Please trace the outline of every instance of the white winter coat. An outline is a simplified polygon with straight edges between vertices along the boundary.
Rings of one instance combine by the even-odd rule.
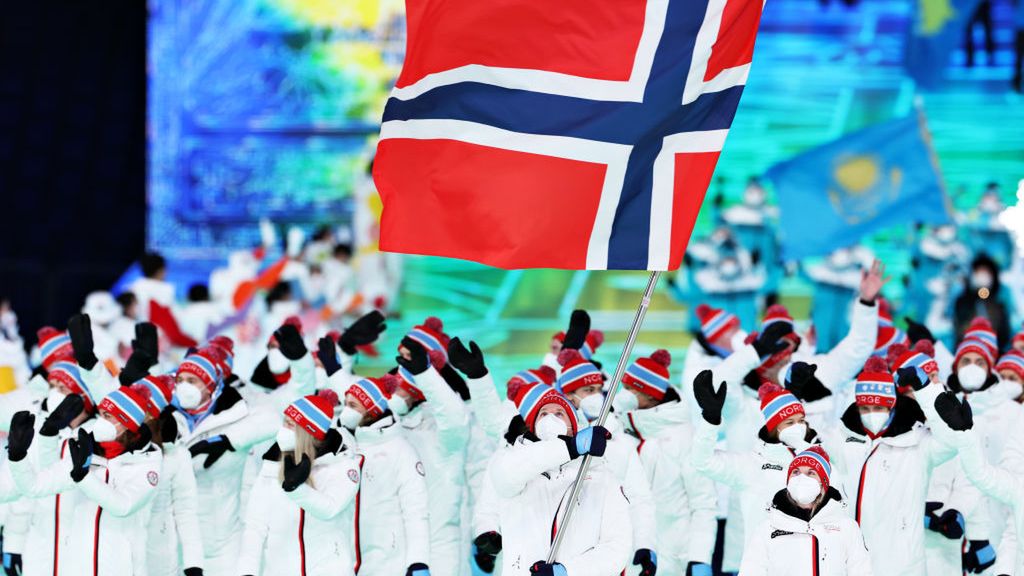
[[[545,560],[564,513],[566,499],[578,471],[581,459],[570,461],[567,446],[562,439],[532,442],[521,437],[515,444],[500,448],[490,469],[490,479],[500,500],[500,520],[503,548],[502,576],[528,576],[533,563]],[[555,561],[564,565],[569,576],[611,576],[619,574],[631,559],[632,535],[628,505],[618,482],[601,458],[596,458],[589,468],[568,533],[563,540]]]
[[[309,477],[312,484],[304,483],[292,492],[284,492],[278,477],[280,463],[276,460],[265,460],[251,492],[237,573],[248,575],[304,574],[308,576],[343,576],[353,574],[354,562],[350,554],[353,531],[351,505],[359,489],[359,458],[346,449],[319,456],[313,463]]]
[[[782,490],[775,497],[767,519],[759,524],[747,544],[738,576],[872,576],[872,566],[858,525],[850,517],[846,505],[835,490],[829,490],[829,498],[808,522],[783,511],[789,508],[782,501],[787,497]]]
[[[169,443],[163,446],[163,468],[162,477],[152,504],[148,526],[147,557],[150,576],[178,576],[185,568],[204,567],[201,531],[198,519],[198,500],[196,484],[190,454],[180,446]]]
[[[404,574],[409,565],[419,562],[430,565],[428,506],[429,498],[425,479],[426,471],[415,450],[393,417],[387,416],[369,426],[356,428],[357,451],[363,458],[361,487],[355,503],[356,545],[356,562],[360,576],[390,576]]]

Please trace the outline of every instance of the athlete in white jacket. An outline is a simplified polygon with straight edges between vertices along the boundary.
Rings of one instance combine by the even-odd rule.
[[[513,444],[500,448],[490,469],[489,478],[500,501],[500,521],[503,549],[502,576],[614,576],[626,568],[632,548],[632,534],[628,504],[617,479],[601,459],[607,445],[607,431],[600,427],[579,428],[574,407],[563,396],[548,386],[539,384],[520,388],[517,405],[525,428]],[[565,510],[565,498],[578,472],[579,457],[586,454],[597,457],[585,478],[572,522],[552,564],[545,561]]]
[[[745,550],[739,576],[872,576],[872,567],[858,524],[851,519],[839,492],[830,486],[831,467],[826,453],[817,445],[797,454],[787,469],[787,487],[774,495],[767,519],[757,527]]]
[[[359,490],[359,460],[344,444],[340,432],[331,428],[337,397],[331,390],[301,398],[285,408],[285,419],[277,434],[277,442],[264,456],[263,465],[250,495],[238,571],[244,575],[302,574],[313,576],[352,575],[354,571],[351,549],[353,530],[351,514],[346,513]]]

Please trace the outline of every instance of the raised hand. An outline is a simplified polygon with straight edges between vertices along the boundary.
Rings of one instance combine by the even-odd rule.
[[[385,318],[381,312],[374,310],[358,319],[343,332],[338,342],[339,346],[349,357],[356,353],[356,347],[371,344],[376,341],[381,333],[386,329]]]
[[[289,324],[284,324],[273,333],[283,355],[290,360],[300,360],[308,351],[297,328],[293,325]]]
[[[786,322],[777,322],[772,324],[759,335],[752,345],[760,358],[765,359],[783,350],[788,346],[788,342],[782,338],[793,332],[792,326]]]
[[[449,342],[448,349],[448,354],[449,362],[457,369],[471,379],[476,379],[481,378],[487,375],[488,371],[484,361],[484,357],[478,345],[474,342],[470,340],[470,349],[466,348],[457,336]]]
[[[713,379],[713,374],[711,370],[704,370],[695,377],[693,385],[695,398],[702,411],[703,418],[711,425],[720,425],[722,420],[722,414],[727,392],[727,384],[723,381],[717,392],[714,390]]]
[[[328,336],[325,336],[319,339],[318,344],[317,356],[321,362],[328,376],[329,377],[341,370],[342,366],[338,357],[336,345],[333,339]]]
[[[885,265],[880,260],[876,259],[872,262],[870,269],[863,272],[860,287],[859,299],[865,303],[873,304],[884,286],[892,277],[885,277]]]
[[[579,350],[584,344],[587,336],[590,331],[591,321],[589,314],[584,310],[574,310],[570,319],[570,324],[563,341],[563,348],[569,348]]]
[[[426,372],[430,365],[429,357],[426,350],[416,341],[408,337],[404,337],[400,344],[409,351],[410,359],[406,359],[400,355],[396,357],[396,362],[414,375],[418,375]]]
[[[71,340],[73,350],[75,359],[79,366],[88,371],[92,369],[97,364],[98,360],[94,353],[94,344],[92,335],[90,317],[86,314],[78,314],[71,317],[68,322],[68,334]]]

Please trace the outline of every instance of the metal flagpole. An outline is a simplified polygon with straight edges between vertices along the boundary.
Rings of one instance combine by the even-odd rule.
[[[652,271],[642,299],[638,308],[617,365],[608,394],[603,403],[600,415],[595,425],[603,426],[610,412],[613,400],[620,386],[620,382],[624,374],[637,336],[650,303],[651,298],[660,276],[660,271]],[[582,487],[583,482],[592,457],[588,454],[584,456],[570,492],[565,512],[549,552],[547,563],[554,563],[559,548],[573,516]]]

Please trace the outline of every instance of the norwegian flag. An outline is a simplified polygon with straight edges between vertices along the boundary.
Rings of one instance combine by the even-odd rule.
[[[407,57],[384,112],[373,175],[383,202],[380,248],[387,251],[455,257],[504,268],[623,269],[669,270],[678,268],[748,77],[763,1],[754,0],[407,0]]]

